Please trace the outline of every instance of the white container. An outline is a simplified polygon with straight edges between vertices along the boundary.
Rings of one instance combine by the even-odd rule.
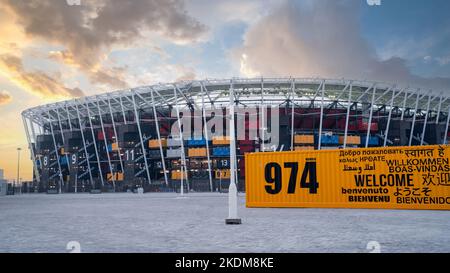
[[[169,158],[180,158],[182,154],[182,149],[180,148],[176,149],[167,149],[167,153],[166,157]]]
[[[6,181],[2,180],[0,180],[0,196],[2,196],[7,195],[7,191],[8,185]]]
[[[182,144],[180,139],[169,139],[171,138],[167,139],[167,146],[170,147],[178,147],[182,145],[180,144]]]

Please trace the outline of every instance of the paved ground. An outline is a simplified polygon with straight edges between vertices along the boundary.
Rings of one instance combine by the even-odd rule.
[[[82,252],[369,252],[366,247],[369,241],[378,241],[382,252],[450,252],[450,211],[363,210],[325,209],[275,209],[245,208],[245,196],[239,196],[239,212],[244,224],[237,226],[225,226],[224,221],[228,212],[226,194],[199,193],[195,194],[190,193],[187,198],[179,199],[175,193],[149,193],[142,195],[124,193],[122,194],[81,194],[47,195],[43,194],[0,197],[0,252],[67,252],[66,246],[69,241],[79,241]]]

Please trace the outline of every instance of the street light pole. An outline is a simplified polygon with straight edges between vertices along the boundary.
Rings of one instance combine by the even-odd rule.
[[[19,184],[19,179],[20,175],[19,177],[20,171],[20,154],[21,148],[17,148],[18,156],[17,171],[17,177],[16,182],[18,186]]]
[[[235,160],[236,145],[235,132],[234,104],[235,104],[233,80],[230,85],[230,90],[229,94],[230,98],[230,124],[229,122],[230,128],[230,182],[228,195],[229,215],[227,219],[225,220],[226,224],[241,224],[241,220],[238,216],[237,211],[237,202],[238,204],[237,196],[237,192],[235,170],[236,169]]]

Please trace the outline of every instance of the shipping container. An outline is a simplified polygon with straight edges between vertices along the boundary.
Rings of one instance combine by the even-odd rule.
[[[314,150],[314,146],[295,146],[295,151],[308,150]]]
[[[339,143],[339,136],[337,135],[322,134],[321,141],[321,145],[338,145]],[[319,140],[319,136],[317,135],[315,135],[316,142],[317,144]]]
[[[347,140],[346,144],[349,145],[360,145],[361,143],[361,137],[359,136],[347,136]],[[344,144],[344,136],[339,136],[339,144]]]
[[[180,139],[171,138],[167,139],[167,146],[170,147],[177,147],[182,146],[182,142],[181,139]]]
[[[205,148],[189,148],[188,151],[188,156],[191,157],[206,157],[207,155],[207,149]]]
[[[111,144],[111,150],[114,151],[118,151],[119,149],[118,144],[119,143],[115,142]]]
[[[238,140],[237,142],[239,147],[244,146],[251,146],[251,147],[255,146],[255,141],[253,140]]]
[[[172,171],[171,174],[171,179],[174,180],[181,180],[183,178],[185,181],[187,178],[187,174],[185,172],[179,171]]]
[[[158,139],[151,139],[150,141],[149,139],[148,147],[152,149],[155,149],[160,148],[160,143]],[[161,139],[161,147],[167,147],[167,139]]]
[[[167,158],[181,158],[182,156],[182,148],[175,149],[175,148],[173,149],[168,149],[167,152]]]
[[[373,136],[369,136],[369,138],[368,145],[371,146],[378,146],[379,144],[379,137]],[[366,136],[361,136],[361,145],[365,146],[366,140]]]
[[[193,147],[196,146],[206,146],[206,139],[192,139],[187,141],[187,146]]]
[[[431,146],[426,146],[344,149],[337,150],[258,153],[246,154],[245,160],[246,164],[246,201],[248,207],[290,207],[323,208],[422,209],[450,210],[450,146]]]
[[[212,142],[212,144],[216,146],[217,145],[230,145],[230,139],[229,137],[225,137],[221,136],[222,137],[213,137]]]
[[[161,158],[161,153],[160,149],[152,149],[147,151],[147,154],[149,158]],[[163,150],[162,153],[164,157],[166,154],[166,150]]]
[[[218,179],[229,179],[231,175],[231,174],[229,169],[225,169],[221,170],[215,170],[215,178]]]
[[[295,135],[294,138],[294,143],[297,144],[314,144],[314,135]]]
[[[113,142],[115,143],[108,144],[108,152],[118,151],[118,144],[117,142]]]
[[[124,177],[123,173],[117,172],[119,173],[114,173],[114,179],[116,181],[123,181]],[[113,177],[111,174],[112,173],[107,173],[107,181],[112,181],[112,177]]]
[[[253,146],[247,145],[249,146],[242,146],[238,147],[238,152],[240,155],[244,155],[246,153],[251,152],[255,152],[255,148],[257,147]]]
[[[228,147],[214,147],[213,150],[213,155],[216,156],[229,156],[230,154],[230,148]]]
[[[368,123],[361,120],[359,120],[358,123],[358,130],[363,132],[367,131],[369,126]],[[378,123],[372,122],[370,126],[370,131],[372,132],[374,132],[378,131]]]

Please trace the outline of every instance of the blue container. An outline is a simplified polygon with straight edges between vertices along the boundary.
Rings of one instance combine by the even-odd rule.
[[[229,156],[230,154],[230,148],[228,147],[217,147],[213,148],[213,155],[216,156]]]
[[[112,152],[113,151],[112,148],[112,144],[108,144],[107,149],[108,152]]]
[[[379,137],[374,136],[370,136],[372,137],[369,137],[369,141],[368,145],[371,146],[377,146],[381,145],[379,143]],[[366,136],[361,136],[361,145],[364,146],[365,146],[366,140]]]
[[[196,146],[206,146],[206,139],[192,139],[187,141],[187,145],[191,147]]]
[[[337,135],[322,135],[321,140],[321,145],[339,145],[339,136]],[[317,135],[315,135],[316,142],[317,144],[319,136]]]

